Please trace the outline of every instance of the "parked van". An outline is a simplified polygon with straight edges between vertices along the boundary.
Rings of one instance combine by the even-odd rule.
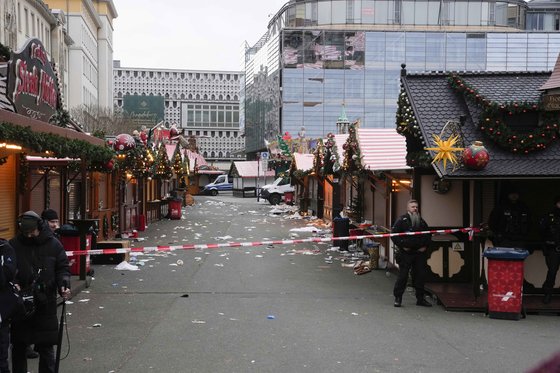
[[[227,175],[221,175],[216,178],[214,182],[206,185],[201,192],[201,193],[210,195],[215,196],[221,191],[233,191],[233,180]]]
[[[291,186],[289,177],[279,177],[271,184],[264,185],[261,189],[260,194],[261,197],[267,199],[272,205],[279,204],[282,200],[285,192],[295,192],[294,188]]]

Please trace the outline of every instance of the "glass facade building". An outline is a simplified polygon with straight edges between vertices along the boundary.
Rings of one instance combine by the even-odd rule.
[[[289,1],[269,23],[268,31],[255,46],[245,51],[245,86],[241,98],[242,122],[246,139],[246,152],[250,154],[265,150],[265,141],[272,141],[285,132],[295,135],[304,127],[308,137],[322,137],[336,130],[335,125],[344,104],[349,120],[360,120],[362,127],[394,127],[400,81],[401,64],[405,64],[408,72],[451,71],[547,71],[552,69],[560,52],[560,35],[557,24],[550,19],[558,19],[559,2],[538,2],[534,8],[524,1],[500,2],[478,1],[332,0],[325,1]]]

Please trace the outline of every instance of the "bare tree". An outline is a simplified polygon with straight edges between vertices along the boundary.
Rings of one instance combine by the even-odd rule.
[[[102,137],[110,135],[117,135],[123,133],[127,133],[131,134],[134,130],[140,130],[141,125],[129,115],[121,111],[111,112],[109,108],[96,106],[97,105],[85,105],[85,104],[71,109],[70,113],[73,119],[83,126],[84,131],[99,137]]]

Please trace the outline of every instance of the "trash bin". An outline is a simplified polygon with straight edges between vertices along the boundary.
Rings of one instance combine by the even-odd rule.
[[[292,205],[294,200],[294,192],[292,191],[288,191],[284,193],[284,201],[287,205],[288,204]]]
[[[522,309],[522,293],[524,274],[524,260],[529,254],[527,250],[511,248],[494,247],[486,249],[483,254],[488,260],[488,313],[490,318],[517,320],[521,319]]]
[[[345,237],[349,236],[349,225],[350,219],[341,217],[337,217],[333,219],[333,237]],[[348,240],[333,240],[333,246],[339,247],[340,250],[347,251],[348,249]]]
[[[78,229],[74,226],[69,224],[65,224],[59,229],[60,237],[60,241],[64,247],[65,251],[80,251],[80,237]],[[73,255],[75,256],[69,257],[70,271],[72,275],[80,275],[80,256]],[[86,236],[86,251],[91,250],[92,244],[92,233],[88,233]],[[86,254],[86,273],[90,273],[91,269],[90,268],[91,263],[89,254]]]
[[[173,199],[169,201],[169,213],[170,219],[175,220],[180,220],[182,215],[182,198],[178,197]]]

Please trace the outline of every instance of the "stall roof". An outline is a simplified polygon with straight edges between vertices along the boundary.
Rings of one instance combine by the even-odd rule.
[[[177,144],[165,144],[166,152],[168,158],[172,163],[174,160],[174,155]]]
[[[449,73],[430,73],[428,74],[409,74],[402,77],[402,81],[418,122],[423,139],[431,146],[433,135],[439,135],[447,121],[458,121],[462,115],[467,119],[461,128],[465,145],[469,145],[477,140],[482,141],[490,154],[490,162],[482,171],[469,170],[461,166],[454,171],[444,170],[441,164],[434,164],[437,174],[452,178],[495,178],[560,177],[560,142],[557,138],[543,150],[535,151],[525,154],[514,153],[506,149],[501,148],[483,134],[478,128],[478,123],[482,110],[480,106],[471,102],[461,93],[453,89],[448,82]],[[551,76],[551,72],[466,72],[456,74],[487,100],[503,104],[511,102],[538,102],[541,96],[540,89]]]
[[[410,169],[406,162],[406,139],[397,133],[395,129],[381,128],[357,128],[357,137],[362,157],[362,164],[364,169],[373,171],[392,170],[401,170]]]
[[[186,148],[185,153],[189,162],[189,168],[192,172],[196,169],[196,173],[198,174],[219,175],[224,173],[223,171],[210,169],[206,161],[202,155]]]
[[[301,171],[308,171],[312,169],[313,168],[314,158],[314,154],[293,153],[295,165],[295,169]]]
[[[236,169],[239,177],[244,178],[251,178],[261,176],[275,176],[274,171],[270,170],[264,171],[259,165],[259,161],[234,161],[231,167]]]

